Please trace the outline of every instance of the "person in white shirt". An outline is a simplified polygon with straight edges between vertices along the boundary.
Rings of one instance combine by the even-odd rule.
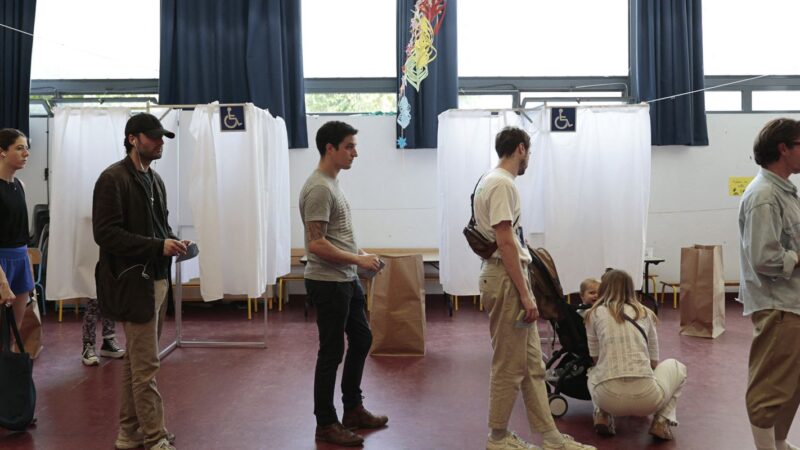
[[[744,306],[744,316],[751,316],[754,330],[749,356],[748,379],[745,402],[756,449],[761,450],[795,450],[799,448],[786,441],[800,402],[800,353],[797,349],[800,345],[800,235],[800,200],[796,185],[789,179],[791,175],[800,173],[800,122],[787,118],[779,118],[768,122],[759,133],[753,145],[753,159],[760,167],[758,175],[748,186],[741,200],[739,214],[740,250],[739,254],[741,287],[739,296]]]
[[[599,435],[615,435],[614,416],[641,416],[655,415],[648,433],[665,441],[673,439],[671,426],[677,426],[676,405],[686,378],[686,366],[673,358],[659,362],[659,350],[656,326],[657,319],[653,312],[643,306],[635,295],[632,278],[623,270],[612,270],[603,275],[600,287],[599,298],[585,315],[589,352],[596,365],[588,372],[588,386],[594,406],[594,426]]]
[[[487,311],[493,352],[490,377],[489,432],[486,450],[520,450],[536,448],[508,430],[508,424],[516,399],[521,391],[532,432],[543,434],[543,450],[596,450],[593,446],[585,445],[558,431],[550,412],[544,380],[545,372],[538,332],[535,322],[539,314],[532,292],[528,269],[532,259],[523,238],[524,234],[520,225],[520,198],[513,178],[525,173],[530,155],[530,137],[523,129],[507,126],[496,135],[495,146],[500,161],[497,167],[482,178],[476,187],[473,205],[477,229],[486,239],[497,242],[497,249],[489,259],[484,259],[479,280],[481,300]]]

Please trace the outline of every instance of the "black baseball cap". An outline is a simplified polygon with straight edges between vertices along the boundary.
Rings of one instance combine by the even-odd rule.
[[[125,136],[134,135],[141,133],[145,134],[149,137],[154,139],[165,136],[171,139],[175,137],[175,134],[171,131],[164,129],[160,121],[154,115],[147,113],[140,113],[131,117],[126,124],[125,131]]]

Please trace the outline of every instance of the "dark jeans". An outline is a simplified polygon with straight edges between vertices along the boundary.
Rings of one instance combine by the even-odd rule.
[[[329,425],[339,421],[333,401],[338,367],[344,357],[344,365],[341,385],[343,406],[345,410],[358,406],[362,401],[361,383],[364,365],[372,342],[372,335],[365,315],[365,296],[359,281],[343,282],[331,282],[305,279],[305,286],[310,300],[317,310],[317,323],[320,343],[316,365],[314,385],[314,412],[319,426]],[[348,341],[347,353],[345,358],[344,337],[346,333]]]

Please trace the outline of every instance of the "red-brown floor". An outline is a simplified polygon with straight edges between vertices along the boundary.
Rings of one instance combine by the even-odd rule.
[[[165,402],[168,428],[178,436],[178,449],[330,449],[336,447],[315,444],[312,387],[317,341],[313,314],[305,321],[301,299],[296,297],[283,313],[270,312],[267,350],[180,348],[163,360],[158,382]],[[389,427],[366,434],[366,449],[485,449],[490,346],[486,316],[467,302],[451,319],[439,298],[428,298],[427,356],[423,357],[369,357],[363,384],[368,409],[390,415]],[[568,414],[556,421],[559,429],[603,449],[753,449],[743,401],[751,326],[737,303],[727,303],[727,331],[716,340],[679,336],[677,311],[662,308],[660,332],[662,358],[676,357],[688,366],[689,379],[678,405],[680,426],[675,429],[676,441],[656,444],[647,433],[649,421],[643,418],[618,418],[616,438],[600,438],[591,428],[591,403],[570,398]],[[0,433],[0,448],[6,450],[29,449],[112,449],[117,430],[118,392],[121,362],[104,359],[99,367],[86,368],[80,364],[80,321],[70,311],[60,324],[52,312],[45,319],[45,349],[35,365],[34,372],[39,396],[37,408],[38,426],[22,434]],[[264,320],[246,321],[246,312],[229,306],[207,309],[190,306],[185,309],[184,338],[249,339],[258,339]],[[537,444],[541,436],[530,436],[522,405],[519,401],[511,419],[511,428]],[[171,322],[163,340],[166,344],[175,333]],[[800,433],[795,428],[789,437],[800,443]]]

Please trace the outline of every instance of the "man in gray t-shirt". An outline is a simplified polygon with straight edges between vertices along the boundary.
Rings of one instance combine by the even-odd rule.
[[[300,212],[304,225],[313,222],[322,222],[326,228],[325,238],[336,248],[355,255],[359,254],[353,231],[349,204],[340,188],[336,178],[331,177],[317,168],[308,178],[300,194]],[[304,274],[306,279],[325,281],[347,282],[357,279],[356,265],[327,260],[309,251],[309,239],[305,239],[305,249],[308,260]]]
[[[351,430],[383,427],[388,421],[387,416],[375,416],[363,407],[362,400],[361,382],[365,361],[372,343],[372,335],[365,315],[365,296],[356,272],[357,268],[377,272],[380,268],[380,260],[374,255],[367,254],[359,249],[355,242],[349,205],[336,180],[339,171],[350,169],[357,154],[356,129],[344,122],[332,121],[324,124],[317,132],[316,143],[321,157],[317,169],[309,176],[300,193],[299,209],[305,229],[305,247],[308,263],[305,269],[305,284],[309,300],[316,307],[319,336],[319,348],[314,379],[314,412],[317,422],[315,436],[317,440],[344,446],[355,446],[363,444],[363,438]],[[340,423],[333,403],[337,370],[345,355],[344,338],[346,333],[348,342],[341,384],[344,413]]]

